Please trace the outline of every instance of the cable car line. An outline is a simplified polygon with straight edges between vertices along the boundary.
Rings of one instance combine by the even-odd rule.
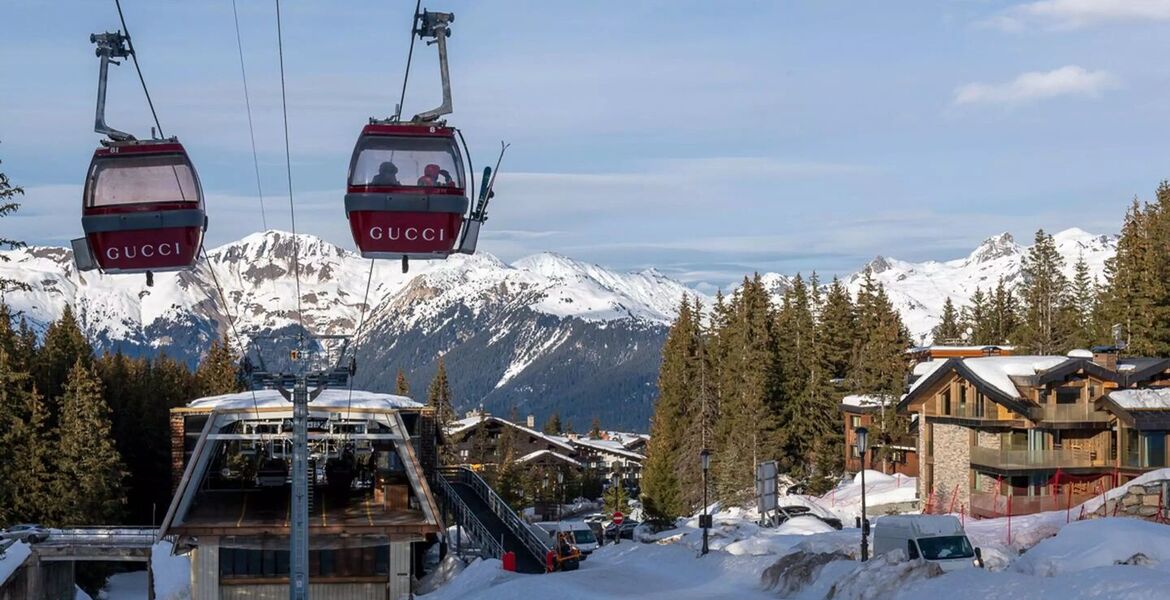
[[[267,232],[266,213],[256,146],[252,112],[250,104],[250,96],[246,73],[238,13],[236,0],[232,0],[233,13],[241,73],[246,107],[253,160],[263,228]]]
[[[293,253],[294,275],[296,287],[296,297],[298,320],[301,327],[301,340],[306,331],[302,309],[299,258],[299,241],[297,237],[295,212],[291,170],[291,156],[288,125],[285,75],[283,55],[282,26],[280,8],[280,0],[275,0],[277,29],[278,35],[278,50],[280,69],[284,140],[286,155],[286,170],[289,200],[290,220],[293,237]]]
[[[132,41],[119,0],[115,0],[116,6],[128,46],[130,55],[133,60],[138,76],[158,131],[159,137],[164,138],[166,137],[159,120],[140,67],[136,55]]]
[[[358,346],[360,342],[358,337],[366,321],[366,315],[368,307],[368,296],[372,281],[372,276],[374,268],[375,260],[371,258],[365,291],[362,302],[362,308],[358,323],[352,337],[354,344],[353,353],[350,364],[350,375],[347,379],[348,385],[348,391],[346,415],[350,414],[352,399],[354,371],[356,371],[356,362]],[[344,351],[342,355],[339,359],[339,362],[344,360]]]
[[[199,250],[201,255],[207,266],[212,278],[229,323],[233,335],[240,347],[241,352],[244,358],[247,359],[247,349],[240,336],[236,324],[236,317],[232,314],[230,306],[227,301],[226,296],[215,272],[214,267],[207,253],[203,244],[201,242]],[[254,411],[258,422],[261,418],[254,386],[248,385],[251,393]]]
[[[414,20],[412,20],[408,57],[401,89],[400,100],[396,107],[395,121],[400,121],[402,108],[404,105],[404,100],[412,62],[413,51],[416,35],[415,26],[421,6],[421,0],[417,0],[414,12]]]

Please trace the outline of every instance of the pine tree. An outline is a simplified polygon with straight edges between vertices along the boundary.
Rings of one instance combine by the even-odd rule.
[[[1063,259],[1058,252],[1052,237],[1041,229],[1036,233],[1035,242],[1024,259],[1022,269],[1024,280],[1021,290],[1022,303],[1024,308],[1018,343],[1028,352],[1036,354],[1056,354],[1066,352],[1074,327],[1074,317],[1069,296],[1069,287],[1067,279],[1062,273]]]
[[[228,339],[226,337],[221,341],[214,339],[207,353],[198,367],[195,375],[201,397],[213,396],[236,393],[243,390],[237,358],[230,348]]]
[[[668,333],[662,352],[662,365],[659,372],[658,395],[651,423],[651,435],[642,482],[642,498],[647,511],[655,518],[672,519],[685,513],[688,507],[684,504],[679,474],[676,470],[686,428],[687,409],[694,384],[690,365],[696,339],[696,316],[692,314],[689,300],[685,298],[680,303],[677,316]]]
[[[960,328],[967,343],[974,345],[985,345],[999,343],[1003,340],[996,340],[996,326],[992,308],[988,297],[980,287],[976,287],[968,305],[964,306],[961,312]]]
[[[19,186],[13,185],[6,174],[0,170],[0,218],[10,215],[18,211],[21,205],[15,201],[15,197],[24,195],[24,190]],[[8,290],[23,289],[28,290],[29,286],[22,282],[7,278],[0,277],[0,296]],[[0,236],[0,249],[6,248],[10,249],[24,247],[24,242]],[[7,262],[10,258],[0,254],[0,262]]]
[[[592,439],[596,440],[601,438],[601,425],[599,417],[594,417],[592,421],[591,427],[588,436]]]
[[[1001,277],[998,282],[993,292],[989,294],[989,308],[988,325],[980,333],[983,337],[983,341],[977,343],[986,344],[1003,345],[1011,343],[1020,327],[1020,308],[1016,296]]]
[[[891,454],[890,445],[903,442],[909,428],[908,418],[896,413],[896,404],[903,390],[907,368],[905,352],[909,345],[909,335],[882,286],[874,281],[867,269],[857,300],[860,332],[853,370],[850,378],[855,393],[884,398],[884,406],[877,417],[874,428],[873,444],[879,460],[888,460]]]
[[[745,280],[728,305],[728,322],[719,334],[721,350],[719,411],[715,434],[716,449],[712,457],[716,494],[719,499],[731,503],[745,502],[754,492],[755,465],[759,462],[782,458],[784,444],[777,416],[784,412],[780,388],[780,372],[777,362],[777,344],[774,333],[774,317],[768,294],[758,274]]]
[[[436,421],[439,426],[444,428],[455,420],[455,416],[452,399],[447,376],[444,357],[440,356],[438,361],[437,372],[428,389],[428,405],[436,410]]]
[[[1101,337],[1096,330],[1097,300],[1099,294],[1095,280],[1090,273],[1082,252],[1074,266],[1074,276],[1071,286],[1071,306],[1074,316],[1074,328],[1069,345],[1078,348],[1089,348]]]
[[[784,296],[776,321],[778,344],[781,349],[777,360],[781,370],[781,388],[784,398],[782,418],[784,437],[787,442],[782,464],[792,474],[803,477],[811,476],[815,469],[816,441],[833,430],[835,404],[829,394],[826,361],[822,345],[818,341],[812,299],[799,273]]]
[[[122,484],[126,473],[112,437],[109,409],[102,396],[101,384],[95,372],[80,358],[70,372],[62,401],[58,447],[56,458],[58,476],[55,480],[55,496],[61,508],[58,521],[64,526],[116,522],[126,501]]]
[[[842,379],[846,377],[850,369],[857,330],[856,314],[849,292],[839,279],[834,278],[826,294],[820,317],[820,335],[824,348],[826,367],[830,379]]]
[[[624,485],[621,483],[611,484],[603,496],[604,508],[607,514],[611,515],[615,512],[619,511],[625,514],[629,514],[629,497]]]
[[[516,429],[505,425],[497,441],[496,488],[503,500],[515,509],[520,509],[523,498],[523,480],[522,467],[516,462],[518,458],[516,448]],[[508,419],[515,424],[518,417],[514,406]]]
[[[401,396],[410,397],[410,387],[405,372],[401,369],[399,369],[396,378],[396,389],[395,394]]]
[[[550,435],[559,435],[563,430],[563,424],[559,412],[554,412],[547,419],[542,429],[543,433]]]
[[[53,451],[48,421],[48,410],[41,396],[33,389],[27,392],[23,381],[27,376],[11,371],[6,353],[0,353],[0,382],[6,390],[0,393],[1,425],[0,449],[5,457],[0,463],[0,476],[3,482],[0,498],[5,500],[0,509],[5,522],[37,522],[55,526],[62,507],[54,492],[57,474],[53,464]]]
[[[33,364],[33,374],[36,387],[44,396],[48,413],[48,424],[50,428],[56,427],[58,411],[58,399],[64,391],[64,386],[69,372],[77,361],[81,360],[88,365],[92,362],[92,350],[77,322],[71,307],[66,305],[61,317],[47,328],[42,345]]]
[[[963,340],[963,333],[958,312],[955,307],[949,295],[945,301],[939,323],[932,329],[931,336],[936,344],[954,343]]]

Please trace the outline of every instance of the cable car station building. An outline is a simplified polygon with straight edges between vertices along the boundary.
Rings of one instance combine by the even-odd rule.
[[[309,589],[312,598],[406,598],[410,593],[410,580],[426,547],[441,531],[439,511],[426,478],[436,468],[434,412],[405,397],[343,389],[326,389],[309,404]],[[292,453],[292,405],[273,389],[197,399],[171,411],[173,498],[159,535],[176,537],[175,552],[189,552],[191,560],[191,591],[193,600],[209,600],[286,598],[289,592],[290,468]]]

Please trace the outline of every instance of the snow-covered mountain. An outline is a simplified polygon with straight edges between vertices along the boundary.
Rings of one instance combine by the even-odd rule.
[[[144,277],[77,273],[68,249],[36,247],[4,252],[10,261],[0,263],[0,276],[27,282],[31,290],[8,292],[5,301],[41,327],[72,305],[90,339],[100,348],[136,354],[162,352],[193,363],[215,337],[228,332],[231,315],[250,352],[271,361],[282,355],[271,336],[296,334],[303,319],[306,330],[319,335],[353,335],[359,364],[355,385],[376,391],[392,390],[397,369],[402,368],[421,397],[441,355],[445,355],[458,410],[480,403],[500,415],[515,410],[544,417],[555,409],[580,428],[599,415],[607,426],[642,430],[648,422],[666,329],[683,294],[697,296],[709,307],[711,298],[657,272],[621,273],[547,252],[506,264],[490,255],[456,256],[442,262],[414,262],[406,275],[394,261],[369,261],[313,236],[268,231],[216,248],[192,272],[156,274],[154,287],[146,287]],[[879,256],[867,265],[884,286],[918,342],[930,333],[948,295],[956,305],[966,304],[977,286],[987,290],[1002,279],[1017,286],[1026,249],[1005,233],[987,239],[965,258],[914,263]],[[1071,229],[1053,236],[1071,277],[1074,262],[1082,256],[1100,280],[1106,259],[1115,253],[1117,238]],[[770,273],[760,276],[777,301],[792,282],[788,275]],[[300,259],[300,303],[293,274],[294,240]],[[854,294],[861,285],[860,272],[845,279]],[[362,300],[369,279],[369,296]]]
[[[1002,277],[1008,286],[1018,286],[1022,281],[1022,261],[1029,247],[1018,244],[1009,233],[1001,233],[984,241],[966,257],[943,262],[930,261],[914,263],[878,256],[867,265],[872,271],[876,280],[882,283],[916,341],[929,341],[929,332],[938,323],[947,296],[958,307],[967,304],[976,288],[994,288]],[[1116,253],[1117,235],[1094,235],[1075,227],[1053,235],[1057,249],[1064,259],[1064,272],[1071,280],[1075,263],[1082,255],[1097,282],[1103,282],[1105,261]],[[861,286],[863,269],[846,280],[850,291],[855,294]]]
[[[662,339],[682,295],[698,293],[657,272],[620,273],[546,252],[507,265],[490,255],[456,256],[444,262],[414,262],[406,275],[394,261],[369,261],[310,235],[268,231],[216,248],[192,272],[156,274],[153,287],[146,287],[144,277],[77,273],[67,249],[32,247],[3,253],[11,260],[0,263],[0,275],[29,283],[31,290],[10,292],[5,301],[40,326],[58,318],[68,303],[97,347],[135,354],[162,351],[193,363],[214,337],[228,332],[231,316],[251,352],[279,356],[271,336],[300,332],[300,321],[316,335],[354,335],[365,310],[365,323],[354,340],[360,364],[356,384],[375,390],[391,390],[398,367],[405,370],[418,393],[432,377],[438,355],[446,354],[459,409],[481,402],[502,414],[511,409],[544,415],[555,409],[584,427],[595,413],[614,426],[643,427],[648,418]],[[293,264],[294,242],[299,246],[300,304]],[[597,407],[599,398],[613,405]],[[362,303],[368,279],[369,295]]]

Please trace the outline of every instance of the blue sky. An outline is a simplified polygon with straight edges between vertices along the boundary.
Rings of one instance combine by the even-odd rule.
[[[622,269],[657,268],[694,284],[723,285],[750,271],[849,273],[877,254],[912,260],[955,258],[992,234],[1008,230],[1024,241],[1039,227],[1115,233],[1129,200],[1148,197],[1167,172],[1170,77],[1163,56],[1170,20],[1170,0],[1051,0],[1018,3],[975,0],[726,3],[673,1],[581,2],[450,0],[424,5],[457,14],[450,43],[455,112],[449,119],[467,134],[477,168],[493,159],[500,140],[511,142],[483,249],[510,260],[545,249]],[[22,213],[1,223],[32,243],[62,244],[79,234],[80,185],[98,136],[91,131],[97,66],[88,34],[119,27],[112,0],[6,0],[0,7],[0,159],[7,174],[29,191]],[[282,3],[294,190],[299,229],[352,248],[341,201],[351,146],[368,116],[393,113],[403,72],[413,2],[292,0]],[[262,229],[230,1],[124,0],[123,5],[164,128],[188,146],[209,198],[209,247]],[[288,229],[274,8],[271,1],[238,0],[269,227]],[[108,119],[113,126],[146,136],[150,118],[131,65],[114,68]],[[404,112],[410,115],[439,103],[435,50],[419,45]]]

